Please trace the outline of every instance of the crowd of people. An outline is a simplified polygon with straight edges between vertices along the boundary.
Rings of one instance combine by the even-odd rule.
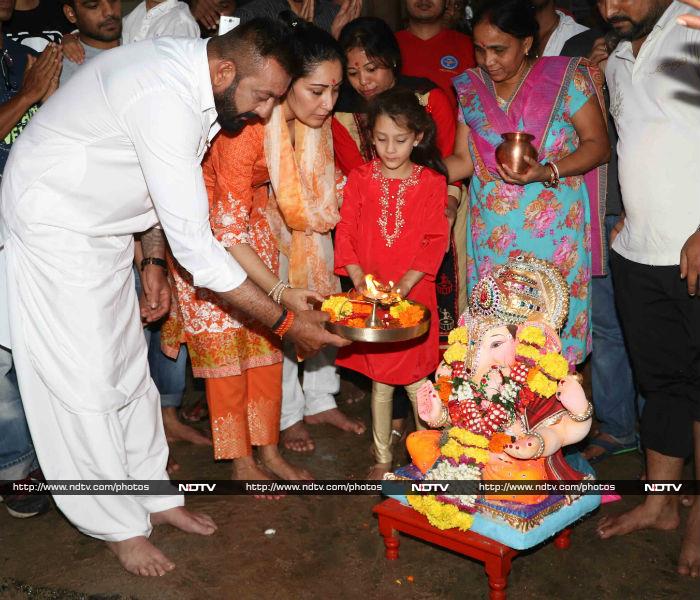
[[[393,447],[404,438],[411,405],[417,430],[425,426],[415,409],[416,391],[437,367],[441,349],[479,279],[519,254],[553,262],[568,283],[571,300],[561,339],[572,370],[590,361],[597,422],[582,454],[591,462],[642,448],[648,480],[679,480],[689,458],[700,481],[700,217],[694,168],[700,122],[700,3],[695,0],[597,0],[598,28],[581,24],[550,0],[406,0],[400,3],[353,0],[144,0],[123,19],[120,0],[5,0],[0,6],[0,132],[0,277],[0,480],[165,479],[179,467],[169,454],[168,441],[213,445],[213,459],[233,460],[233,479],[309,479],[313,476],[279,451],[313,452],[310,426],[323,423],[360,436],[367,426],[337,408],[341,366],[370,378],[374,464],[366,478],[381,479],[393,466]],[[54,497],[58,509],[82,532],[105,541],[130,573],[161,576],[175,565],[147,540],[153,526],[166,523],[203,536],[216,531],[212,518],[185,510],[183,496],[62,496]],[[400,345],[353,344],[328,332],[316,304],[346,284],[361,289],[369,272],[435,314],[428,335]],[[597,531],[603,539],[643,528],[672,529],[680,525],[680,499],[654,495],[630,512],[600,520]],[[211,436],[183,422],[180,409],[189,367],[204,381]],[[538,155],[519,173],[495,159],[502,132],[530,132]],[[685,499],[690,511],[678,566],[679,573],[700,578],[700,502]],[[27,518],[50,510],[47,497],[2,492],[10,515]],[[216,34],[220,16],[236,16],[241,23],[228,33]],[[407,19],[395,34],[400,8]]]

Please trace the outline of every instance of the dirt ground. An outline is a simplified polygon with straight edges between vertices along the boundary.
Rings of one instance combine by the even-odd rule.
[[[56,511],[28,520],[12,519],[0,504],[0,600],[152,599],[156,600],[344,598],[383,599],[487,598],[488,588],[482,565],[426,543],[401,535],[400,560],[388,562],[371,510],[380,497],[362,496],[288,497],[276,502],[238,496],[190,497],[188,507],[213,515],[220,528],[211,538],[191,536],[167,527],[157,529],[151,538],[177,565],[175,572],[154,580],[127,575],[100,542],[80,534]],[[569,550],[560,551],[549,543],[516,557],[509,579],[509,599],[564,599],[568,600],[673,599],[700,598],[700,582],[682,578],[674,573],[682,532],[640,532],[602,542],[595,535],[595,524],[600,516],[621,511],[636,504],[640,498],[630,497],[605,506],[576,525]],[[324,426],[312,427],[317,450],[307,457],[291,456],[321,479],[362,478],[371,464],[369,431],[361,437]],[[174,446],[174,455],[182,467],[179,477],[198,479],[223,479],[229,477],[230,463],[212,461],[210,449],[180,444]],[[601,478],[637,478],[641,468],[640,456],[634,453],[604,461],[598,470]],[[369,401],[367,395],[357,404],[348,404],[345,399],[358,393],[354,385],[345,381],[338,401],[342,409],[369,422]],[[201,392],[190,390],[185,403],[192,403]],[[270,527],[277,531],[271,538],[263,533]]]

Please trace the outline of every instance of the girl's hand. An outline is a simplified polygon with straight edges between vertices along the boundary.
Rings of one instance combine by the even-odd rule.
[[[286,308],[296,313],[308,310],[311,308],[310,303],[314,301],[323,302],[324,298],[319,294],[310,290],[301,288],[286,288],[281,295],[280,301]]]
[[[524,186],[530,183],[549,181],[551,178],[552,172],[549,167],[543,165],[526,155],[523,159],[528,163],[529,168],[526,172],[521,174],[517,173],[504,164],[498,165],[498,172],[504,182],[511,184]]]
[[[84,49],[77,36],[69,33],[63,35],[61,44],[63,51],[63,56],[67,58],[72,62],[77,64],[81,64],[84,62],[85,54]]]

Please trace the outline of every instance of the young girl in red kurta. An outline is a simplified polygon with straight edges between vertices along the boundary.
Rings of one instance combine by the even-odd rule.
[[[448,223],[445,213],[447,193],[444,167],[435,144],[435,125],[412,91],[396,87],[381,94],[373,101],[369,115],[372,136],[378,158],[352,171],[348,177],[335,240],[335,266],[337,274],[349,275],[357,289],[364,287],[364,275],[370,273],[382,282],[396,281],[394,289],[404,296],[427,306],[432,315],[431,328],[425,336],[408,342],[379,344],[355,343],[339,353],[337,364],[360,372],[373,379],[372,408],[374,448],[377,462],[367,477],[379,479],[391,468],[391,417],[394,386],[404,386],[413,405],[417,427],[422,428],[415,406],[417,390],[428,375],[436,369],[439,361],[438,325],[435,277],[448,245]]]

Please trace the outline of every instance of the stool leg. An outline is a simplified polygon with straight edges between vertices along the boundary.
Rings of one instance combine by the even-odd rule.
[[[399,549],[400,541],[398,537],[394,535],[394,531],[391,526],[391,522],[381,516],[379,518],[379,531],[383,538],[385,549],[385,557],[389,560],[395,560],[399,558]]]
[[[570,536],[571,538],[572,529],[566,528],[557,534],[554,540],[554,544],[557,549],[563,550],[569,548],[571,543]]]
[[[506,600],[506,590],[508,577],[511,567],[511,561],[510,557],[493,556],[485,561],[485,570],[488,577],[489,593],[489,600]]]

